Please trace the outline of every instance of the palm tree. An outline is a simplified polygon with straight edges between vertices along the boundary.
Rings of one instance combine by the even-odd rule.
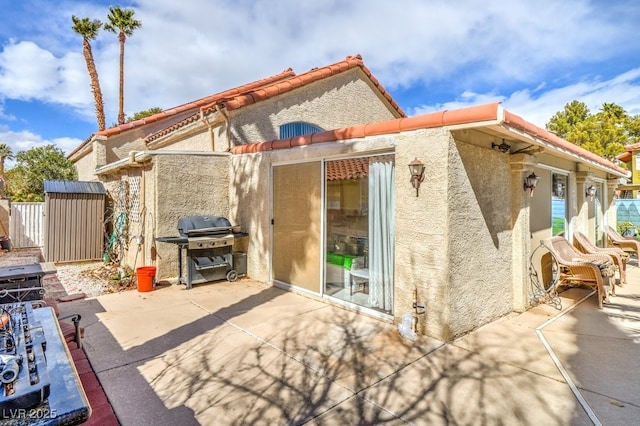
[[[117,7],[110,7],[108,18],[109,22],[104,25],[105,30],[118,34],[118,38],[120,46],[120,57],[119,98],[118,125],[125,124],[124,103],[124,49],[126,37],[132,35],[134,30],[141,27],[142,23],[134,18],[135,10]]]
[[[6,195],[5,194],[6,185],[5,184],[6,179],[5,178],[5,159],[14,159],[13,153],[10,146],[6,144],[2,143],[0,146],[0,198],[5,199]]]
[[[80,18],[72,16],[73,25],[72,29],[77,33],[83,37],[83,54],[85,58],[87,68],[91,81],[91,86],[94,97],[97,120],[98,130],[101,131],[105,129],[105,124],[104,105],[100,88],[98,75],[92,53],[90,41],[95,39],[102,24],[99,20],[91,20],[88,18]]]
[[[4,180],[5,170],[5,160],[14,158],[13,153],[11,147],[6,144],[2,143],[1,145],[0,143],[0,178]]]

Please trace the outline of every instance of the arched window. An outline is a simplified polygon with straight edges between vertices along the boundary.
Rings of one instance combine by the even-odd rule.
[[[280,126],[280,139],[284,139],[307,134],[324,131],[320,127],[310,123],[299,121],[285,124]]]

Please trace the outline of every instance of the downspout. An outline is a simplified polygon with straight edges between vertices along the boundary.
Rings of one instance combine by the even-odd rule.
[[[142,212],[146,212],[145,182],[146,178],[146,174],[143,163],[137,160],[136,156],[145,152],[143,151],[133,150],[128,153],[128,161],[127,166],[134,167],[141,169],[140,177],[139,198],[139,208]],[[139,253],[143,253],[142,263],[146,263],[146,256],[144,252],[145,242],[144,216],[141,222],[139,217],[138,220],[137,233],[129,239],[129,243],[135,239],[136,251],[133,264],[133,270],[135,274]],[[132,225],[129,222],[129,232]],[[131,177],[129,173],[126,174]]]
[[[226,152],[230,152],[231,150],[231,139],[230,124],[230,120],[226,112],[222,109],[220,104],[217,103],[215,106],[216,112],[217,112],[222,116],[225,123],[225,133],[227,140],[227,148]]]
[[[142,152],[143,151],[130,151],[128,154],[128,160],[129,158],[128,164],[133,166],[138,164],[138,162],[135,158],[136,155]]]
[[[202,122],[204,122],[207,127],[210,141],[210,146],[212,151],[215,151],[215,147],[213,131],[213,127],[207,116],[204,113],[204,111],[201,107],[200,112],[200,118]]]
[[[138,251],[142,251],[143,255],[143,264],[146,265],[147,256],[146,249],[147,234],[146,229],[146,193],[147,167],[141,167],[141,179],[139,191],[140,191],[139,198],[139,206],[138,214],[143,217],[138,217],[138,222],[142,229],[139,230],[139,235],[135,238],[138,245]],[[149,258],[151,257],[151,253],[149,253]]]

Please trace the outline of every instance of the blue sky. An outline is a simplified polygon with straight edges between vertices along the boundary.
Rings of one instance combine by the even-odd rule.
[[[97,129],[92,96],[82,50],[82,38],[71,30],[71,15],[106,20],[109,4],[134,8],[142,25],[126,43],[125,74],[125,114],[155,107],[166,109],[291,68],[298,73],[344,59],[347,55],[361,54],[367,66],[409,115],[499,101],[509,110],[542,127],[552,115],[574,99],[584,102],[595,113],[604,102],[614,102],[633,114],[640,114],[640,45],[639,41],[640,3],[636,0],[587,1],[577,0],[557,1],[449,0],[319,0],[315,2],[294,0],[148,0],[122,2],[69,0],[0,0],[0,142],[10,145],[14,152],[53,143],[68,153]],[[102,32],[92,44],[105,103],[108,126],[116,122],[118,102],[118,44],[115,34]]]

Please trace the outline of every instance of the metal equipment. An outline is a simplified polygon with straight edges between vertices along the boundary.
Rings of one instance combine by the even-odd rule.
[[[231,225],[227,218],[219,216],[207,215],[182,217],[178,221],[177,227],[180,237],[156,237],[155,241],[176,244],[179,249],[178,254],[179,258],[179,279],[181,284],[185,284],[188,290],[195,284],[225,279],[232,282],[240,275],[246,274],[246,270],[238,270],[234,266],[234,258],[238,258],[237,254],[233,252],[235,239],[247,235],[239,231],[239,227]],[[186,250],[186,278],[183,282],[183,250]]]
[[[43,299],[44,291],[42,280],[45,273],[39,264],[30,264],[28,265],[19,265],[0,268],[0,303],[8,303],[37,300]]]
[[[47,367],[47,359],[45,355],[46,343],[44,332],[40,323],[34,319],[31,302],[0,304],[0,411],[8,413],[10,409],[29,408],[41,403],[49,397],[50,391],[50,379]]]

